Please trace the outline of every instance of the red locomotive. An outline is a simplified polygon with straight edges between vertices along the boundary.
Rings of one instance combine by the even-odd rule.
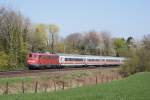
[[[30,53],[27,58],[27,67],[30,69],[48,68],[63,68],[65,66],[71,67],[73,66],[77,67],[94,66],[105,66],[112,65],[110,66],[116,65],[120,65],[124,63],[124,58],[120,57],[101,56],[82,55],[65,54],[58,54],[42,53]]]

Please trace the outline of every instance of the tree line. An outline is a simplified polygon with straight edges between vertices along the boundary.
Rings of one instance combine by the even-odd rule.
[[[150,34],[149,34],[145,36],[144,36],[142,40],[137,46],[139,46],[135,49],[129,49],[127,54],[126,55],[127,59],[128,59],[124,65],[123,65],[121,69],[121,73],[126,76],[130,75],[131,74],[138,73],[136,72],[150,71]]]
[[[94,30],[89,31],[85,32],[77,32],[71,33],[63,39],[59,34],[60,28],[59,26],[55,24],[51,24],[47,25],[42,23],[38,24],[32,24],[29,18],[27,18],[21,14],[21,13],[5,7],[0,7],[0,61],[0,70],[22,68],[26,65],[25,64],[26,57],[29,52],[38,52],[38,51],[42,52],[61,53],[93,55],[110,56],[121,56],[126,57],[133,58],[135,63],[133,64],[137,64],[140,66],[149,66],[149,63],[143,61],[146,61],[150,59],[147,57],[149,54],[150,37],[149,35],[144,37],[143,40],[138,43],[136,42],[135,41],[133,37],[128,37],[127,39],[121,38],[116,38],[112,37],[110,32],[98,32]],[[123,72],[130,70],[132,74],[134,72],[138,70],[140,70],[141,71],[143,67],[138,67],[137,65],[136,70],[132,71],[131,71],[130,67],[124,67]],[[140,60],[142,60],[143,64],[139,64]],[[130,66],[130,62],[132,65],[133,63],[129,61],[128,66]],[[144,54],[146,58],[142,59]]]
[[[54,48],[55,39],[57,38],[57,34],[59,30],[58,26],[54,24],[47,25],[47,26],[43,24],[32,25],[32,24],[28,18],[24,17],[21,13],[5,7],[0,7],[0,56],[0,69],[15,69],[19,67],[21,68],[26,65],[25,64],[26,56],[29,52],[36,51],[50,50],[50,52],[54,53],[53,47]],[[47,30],[48,28],[48,34],[47,32],[46,28]]]

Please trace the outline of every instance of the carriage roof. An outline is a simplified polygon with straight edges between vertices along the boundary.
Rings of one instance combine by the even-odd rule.
[[[58,54],[59,56],[70,57],[84,57],[88,58],[89,57],[95,59],[101,58],[112,59],[125,59],[122,57],[118,57],[108,56],[104,56],[90,55],[85,55],[71,54]]]

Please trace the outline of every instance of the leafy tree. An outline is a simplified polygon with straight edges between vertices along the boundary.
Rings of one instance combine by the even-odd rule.
[[[129,49],[133,47],[134,47],[134,41],[133,37],[128,37],[126,41],[126,45],[128,46],[128,50]]]
[[[148,36],[144,36],[144,37],[141,43],[142,43],[142,46],[141,47],[136,49],[136,51],[132,49],[129,49],[128,53],[127,54],[127,62],[122,66],[121,71],[124,75],[128,75],[133,74],[137,72],[148,71],[150,71],[150,47],[149,49],[150,45],[150,35],[146,35]]]
[[[64,40],[63,38],[60,38],[57,42],[55,46],[55,52],[61,53],[65,53],[65,49]]]
[[[30,29],[29,29],[27,24],[26,21],[27,21],[18,11],[18,13],[10,9],[4,8],[0,8],[0,38],[1,50],[5,52],[3,54],[7,53],[8,55],[8,66],[12,67],[10,68],[15,68],[24,64],[24,60],[23,60],[26,54],[27,50],[27,41],[26,36],[28,33]]]
[[[8,61],[9,57],[8,54],[7,54],[3,51],[1,51],[0,54],[1,55],[0,58],[0,70],[4,70],[8,68],[8,67],[9,59]]]
[[[125,53],[127,49],[127,47],[124,39],[120,38],[116,38],[113,43],[115,51],[116,51],[116,55],[117,57],[125,55]]]
[[[47,49],[48,43],[48,35],[46,31],[46,26],[43,24],[38,24],[34,26],[36,27],[35,28],[34,32],[32,32],[29,38],[30,38],[29,41],[30,39],[30,44],[32,49],[30,50],[35,51],[37,51],[42,50],[40,51]]]

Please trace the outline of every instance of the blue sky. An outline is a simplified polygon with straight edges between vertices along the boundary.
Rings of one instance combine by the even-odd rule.
[[[29,17],[32,23],[40,23],[49,24],[53,23],[59,25],[60,29],[60,35],[64,37],[71,33],[76,32],[86,32],[90,30],[103,31],[109,31],[113,37],[123,37],[127,38],[128,36],[132,36],[137,39],[141,39],[142,38],[144,34],[150,34],[150,0],[0,0],[0,5],[5,6],[21,11],[21,12],[24,16]]]

